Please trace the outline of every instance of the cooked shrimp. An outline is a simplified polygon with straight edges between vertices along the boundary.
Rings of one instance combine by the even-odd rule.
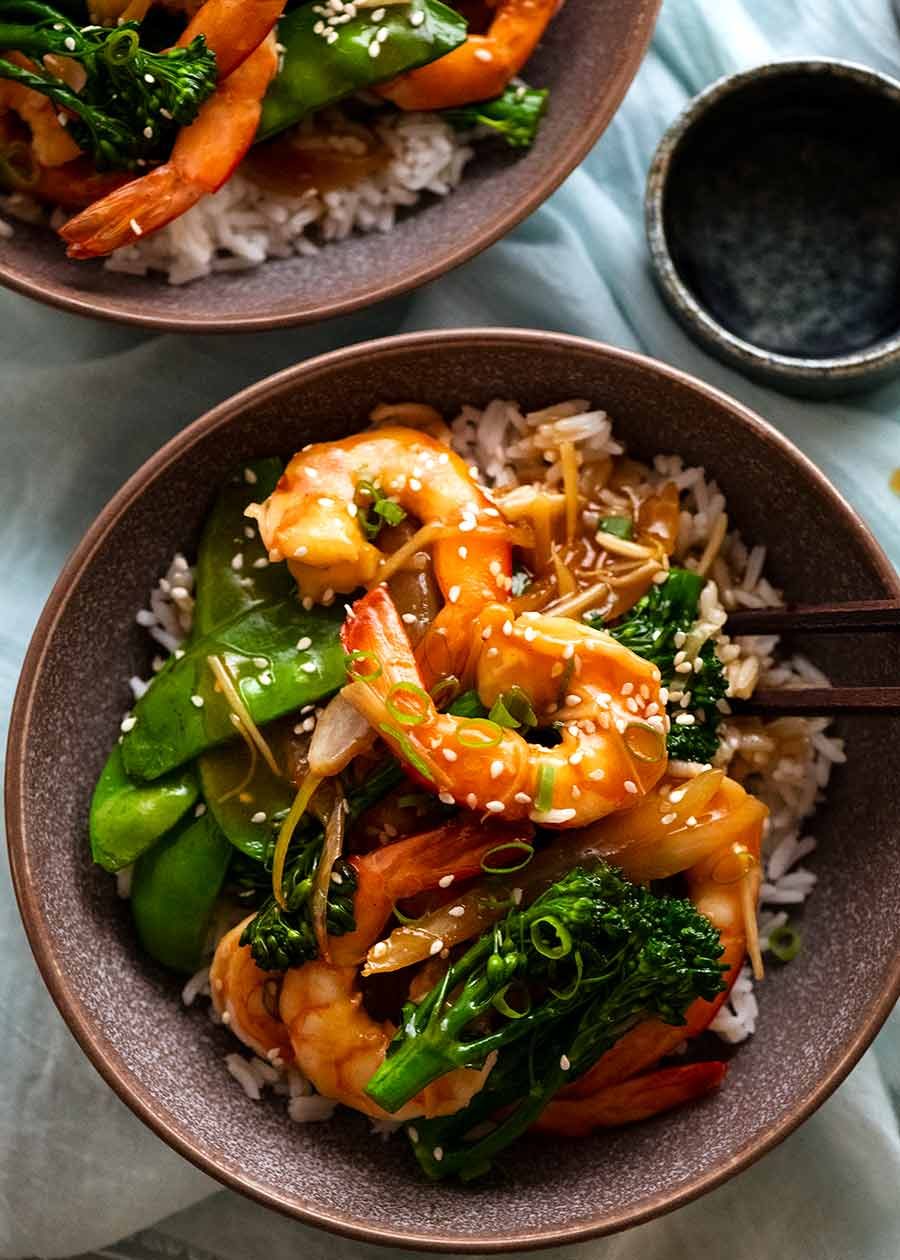
[[[500,95],[531,55],[558,6],[559,0],[499,0],[490,26],[485,34],[470,34],[464,43],[439,60],[401,75],[387,83],[378,86],[375,90],[404,110],[437,110],[489,99]]]
[[[261,970],[252,959],[250,946],[240,946],[240,936],[252,915],[230,931],[219,941],[210,969],[210,986],[213,1005],[223,1021],[238,1038],[263,1058],[290,1062],[294,1057],[287,1029],[279,1017],[279,996],[282,980],[281,973]]]
[[[528,742],[518,731],[437,711],[425,690],[401,621],[386,589],[377,587],[355,605],[343,628],[343,643],[358,667],[343,694],[431,789],[446,800],[514,820],[528,818],[547,826],[581,827],[615,811],[633,807],[664,773],[666,718],[660,713],[659,670],[605,634],[569,619],[527,614],[513,622],[505,608],[495,605],[482,612],[477,677],[480,700],[488,707],[513,685],[525,688],[539,722],[563,722],[560,744],[551,748]]]
[[[349,862],[355,871],[357,884],[354,900],[355,928],[353,932],[329,939],[330,960],[343,966],[361,962],[389,918],[395,903],[441,886],[443,881],[463,880],[481,873],[483,860],[491,853],[496,863],[501,856],[505,845],[521,846],[522,841],[529,841],[533,832],[529,825],[492,822],[482,825],[473,818],[460,821],[455,819],[427,832],[400,840],[364,855],[350,857]]]
[[[31,134],[31,149],[35,162],[43,167],[55,167],[70,162],[80,154],[80,149],[59,121],[60,112],[48,97],[13,80],[0,80],[0,115],[9,110],[17,115],[28,128]],[[21,54],[16,52],[3,53],[6,60],[26,69],[35,69],[34,64]]]
[[[285,0],[257,0],[250,6],[239,0],[207,0],[177,43],[185,46],[202,33],[216,55],[220,86],[201,108],[195,121],[180,131],[168,161],[136,180],[132,180],[70,220],[60,231],[70,257],[81,259],[106,255],[171,222],[226,182],[252,143],[259,123],[263,97],[278,68],[278,57],[272,28],[279,16]]]
[[[390,1021],[378,1022],[365,1011],[355,966],[339,967],[317,960],[286,972],[279,1001],[281,1016],[289,1031],[297,1065],[320,1094],[372,1116],[383,1118],[388,1115],[365,1096],[365,1087],[382,1062],[395,1030]],[[483,1084],[494,1062],[490,1058],[481,1070],[457,1069],[438,1078],[389,1118],[402,1121],[421,1116],[431,1117],[452,1114],[466,1106]]]
[[[609,1123],[625,1123],[652,1115],[699,1096],[720,1083],[725,1070],[715,1071],[720,1065],[691,1065],[696,1071],[677,1076],[669,1068],[640,1076],[687,1038],[696,1037],[707,1028],[724,1002],[749,953],[757,979],[763,976],[757,929],[757,903],[761,883],[760,846],[766,810],[759,802],[759,816],[747,824],[742,838],[730,840],[697,863],[686,874],[689,895],[697,908],[718,928],[722,945],[725,989],[711,1001],[697,999],[689,1006],[684,1023],[675,1027],[658,1019],[646,1020],[624,1035],[587,1073],[547,1106],[538,1123],[539,1128],[568,1135],[579,1135]],[[658,1092],[658,1107],[653,1108],[654,1087],[664,1080],[666,1086]],[[708,1069],[706,1075],[696,1070],[702,1066]]]
[[[259,521],[260,533],[272,560],[286,560],[304,598],[317,602],[377,581],[386,571],[382,552],[363,535],[355,500],[360,482],[370,481],[428,528],[433,538],[433,569],[445,603],[418,648],[418,659],[429,684],[439,677],[462,674],[470,649],[472,620],[487,602],[505,597],[511,570],[511,547],[508,529],[459,456],[420,430],[391,426],[338,441],[312,445],[294,456],[272,495],[262,504],[247,511]],[[422,530],[408,545],[418,551],[424,544]],[[403,548],[391,558],[391,569],[403,560]]]

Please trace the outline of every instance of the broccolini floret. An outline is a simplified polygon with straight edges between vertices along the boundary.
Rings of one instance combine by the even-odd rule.
[[[0,57],[0,78],[11,79],[45,96],[69,116],[68,128],[77,145],[92,156],[98,169],[133,169],[168,157],[177,129],[191,123],[216,86],[216,58],[200,35],[187,46],[154,53],[140,46],[139,25],[131,21],[111,29],[95,26],[79,27],[63,14],[38,0],[0,0],[0,48],[17,50],[33,63],[32,70]],[[77,91],[44,67],[43,60],[48,54],[77,62],[85,74],[84,84]]]
[[[501,96],[491,100],[442,111],[443,116],[457,129],[487,127],[501,136],[510,147],[519,148],[529,147],[533,144],[547,104],[548,91],[532,89],[521,84],[508,86]]]
[[[417,1120],[412,1137],[421,1166],[433,1177],[477,1175],[532,1122],[561,1085],[576,1078],[635,1023],[653,1015],[677,1026],[695,997],[712,998],[723,988],[718,931],[686,900],[656,897],[601,862],[593,870],[574,869],[523,910],[514,910],[481,937],[450,969],[419,1005],[408,1002],[384,1062],[367,1085],[367,1094],[384,1109],[395,1112],[432,1080],[458,1067],[480,1067],[494,1051],[499,1055],[484,1087],[460,1113],[435,1120]],[[510,1105],[510,1114],[473,1142],[471,1133]]]
[[[668,709],[671,725],[667,741],[669,758],[704,763],[713,760],[718,747],[717,729],[719,724],[717,701],[725,696],[728,683],[711,639],[705,642],[697,655],[701,667],[688,675],[677,674],[674,659],[678,651],[676,635],[689,633],[697,618],[699,601],[705,578],[693,572],[673,567],[663,583],[653,586],[616,625],[605,627],[621,643],[660,668],[663,686],[671,688],[677,679],[679,687],[690,692],[690,703],[686,706],[671,702]],[[693,725],[680,724],[674,719],[683,714],[694,716]],[[599,615],[587,614],[585,619],[591,622],[603,621]]]

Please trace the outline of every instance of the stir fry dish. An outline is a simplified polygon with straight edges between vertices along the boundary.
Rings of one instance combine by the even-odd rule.
[[[722,1083],[727,1065],[716,1057],[676,1054],[720,1017],[736,983],[763,973],[757,914],[768,806],[749,789],[764,767],[760,750],[800,739],[796,729],[753,727],[743,750],[719,728],[730,720],[727,694],[751,686],[746,659],[724,635],[712,568],[725,562],[726,524],[694,543],[681,472],[634,462],[610,436],[607,418],[578,400],[530,415],[501,472],[425,404],[377,407],[371,430],[243,465],[221,490],[204,527],[193,567],[179,556],[140,619],[165,652],[125,719],[92,798],[89,833],[94,861],[120,876],[140,942],[153,960],[190,977],[190,996],[208,991],[214,1015],[254,1056],[230,1055],[229,1067],[255,1098],[266,1083],[289,1096],[294,1119],[323,1119],[338,1103],[403,1130],[428,1177],[477,1178],[527,1129],[571,1137],[644,1119],[704,1096]],[[183,65],[205,63],[192,34]],[[391,86],[396,96],[420,90],[414,78]]]
[[[553,16],[557,0],[464,0],[456,10],[434,0],[147,0],[61,0],[58,9],[40,0],[0,0],[0,186],[61,209],[59,230],[71,259],[89,259],[131,246],[172,223],[229,181],[237,169],[261,189],[294,197],[354,186],[386,169],[392,157],[383,122],[398,114],[437,118],[440,131],[497,136],[519,150],[533,143],[548,96],[517,78]]]

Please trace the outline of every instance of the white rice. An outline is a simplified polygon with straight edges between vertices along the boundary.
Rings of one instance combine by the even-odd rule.
[[[684,646],[690,656],[712,637],[724,666],[731,697],[748,698],[759,682],[768,687],[829,686],[827,676],[804,657],[777,658],[778,636],[743,636],[731,641],[721,631],[729,610],[782,604],[781,594],[764,578],[765,547],[747,547],[737,531],[728,532],[725,497],[701,467],[686,467],[678,455],[658,455],[647,475],[651,484],[673,481],[681,493],[681,514],[674,561],[694,568],[710,541],[726,531],[700,600],[699,617]],[[738,754],[759,764],[749,786],[771,809],[763,840],[764,879],[760,896],[761,947],[768,950],[769,934],[789,921],[786,909],[801,906],[815,887],[816,873],[799,864],[814,852],[816,841],[802,826],[823,798],[833,766],[846,760],[842,740],[827,736],[830,718],[789,718],[770,723],[727,716],[720,727],[720,747],[715,763],[725,769]],[[571,440],[584,460],[623,453],[606,412],[592,409],[589,400],[575,399],[525,415],[514,402],[497,399],[482,410],[465,405],[451,426],[455,447],[468,463],[478,465],[488,486],[500,488],[538,479],[554,484],[562,478],[558,454],[560,441]],[[710,1028],[728,1042],[740,1042],[754,1031],[758,1009],[749,968],[744,968]],[[678,777],[690,777],[706,767],[672,761],[668,770]],[[677,700],[680,694],[673,686],[669,700]]]
[[[435,114],[400,113],[387,115],[372,128],[391,154],[384,169],[349,186],[322,193],[314,189],[293,197],[266,190],[238,172],[216,193],[206,197],[170,225],[115,252],[105,263],[107,270],[143,276],[153,272],[163,273],[170,284],[181,285],[215,272],[246,270],[269,260],[316,255],[322,245],[343,240],[355,232],[391,232],[399,213],[416,205],[425,194],[444,198],[458,186],[473,150],[467,139]],[[11,216],[30,222],[46,222],[46,212],[28,196],[13,194],[0,200],[0,206]],[[68,216],[58,209],[50,218],[51,227],[61,227]],[[0,237],[12,235],[12,228],[0,219]]]

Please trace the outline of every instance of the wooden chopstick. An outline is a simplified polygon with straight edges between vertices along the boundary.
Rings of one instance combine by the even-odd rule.
[[[900,686],[869,685],[863,686],[808,687],[756,690],[749,700],[728,700],[733,713],[740,716],[757,715],[773,717],[787,715],[808,717],[829,715],[838,713],[851,714],[880,713],[886,715],[900,715]]]
[[[742,609],[729,613],[724,629],[730,635],[783,634],[789,633],[822,634],[862,633],[866,632],[900,630],[900,600],[873,600],[819,605],[800,605],[777,608]]]

